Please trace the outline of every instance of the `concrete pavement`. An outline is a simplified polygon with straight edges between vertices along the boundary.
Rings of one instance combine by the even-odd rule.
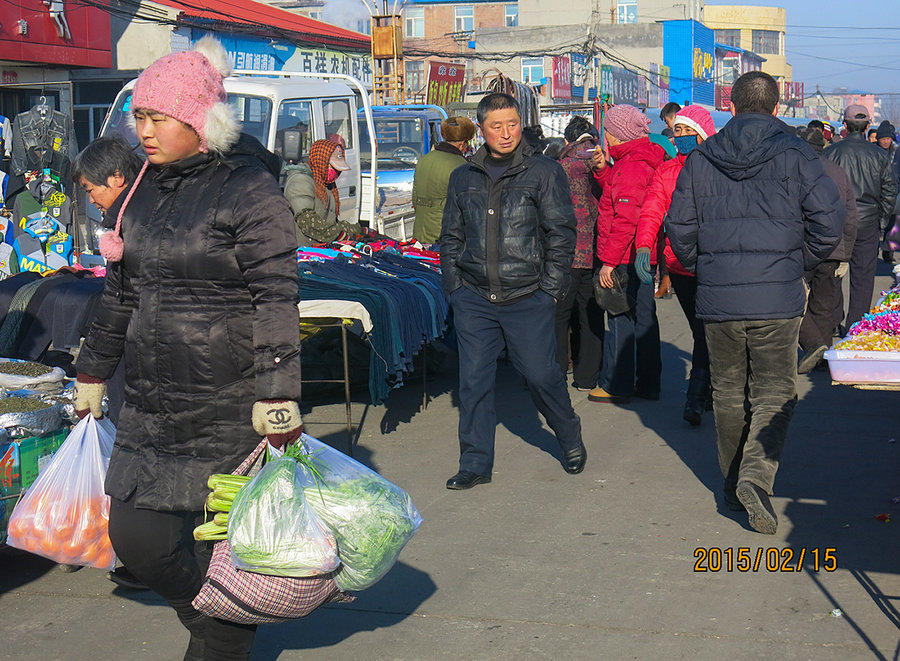
[[[659,302],[664,368],[662,399],[619,407],[588,402],[585,393],[570,392],[582,419],[589,456],[585,472],[571,477],[560,467],[558,445],[535,411],[518,374],[503,366],[498,381],[497,453],[493,483],[462,492],[446,491],[444,482],[457,468],[455,380],[452,363],[428,380],[432,403],[420,412],[421,382],[413,382],[394,392],[384,408],[354,404],[354,421],[361,424],[357,457],[410,492],[425,521],[391,573],[352,603],[324,607],[303,620],[259,629],[253,661],[473,659],[656,659],[701,661],[723,658],[834,661],[898,658],[900,506],[890,500],[899,494],[900,427],[896,412],[899,393],[855,390],[832,386],[827,372],[800,378],[800,396],[774,492],[779,532],[768,537],[751,531],[744,515],[723,508],[711,413],[697,429],[680,420],[691,335],[675,298]],[[0,659],[15,661],[107,661],[138,658],[153,661],[181,660],[188,638],[173,614],[153,593],[123,591],[91,568],[66,575],[47,562],[29,555],[0,556]],[[343,449],[343,404],[316,405],[305,415],[309,432]],[[875,519],[881,512],[898,515],[892,524]],[[877,286],[890,284],[882,274]]]

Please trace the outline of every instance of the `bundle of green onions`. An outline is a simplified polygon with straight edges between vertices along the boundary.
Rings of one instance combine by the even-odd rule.
[[[193,535],[196,541],[215,541],[227,539],[227,519],[235,497],[242,487],[251,481],[251,477],[229,474],[212,474],[208,480],[208,487],[212,490],[206,501],[206,509],[214,514],[212,519],[195,528]]]

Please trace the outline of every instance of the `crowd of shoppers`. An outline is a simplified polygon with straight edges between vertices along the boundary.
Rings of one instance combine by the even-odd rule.
[[[607,109],[601,131],[583,116],[571,119],[557,160],[542,154],[544,142],[525,135],[516,98],[502,93],[488,94],[477,106],[477,124],[485,143],[468,159],[462,154],[476,127],[462,116],[445,121],[441,143],[416,171],[417,237],[440,247],[444,291],[452,306],[459,353],[459,466],[446,488],[463,490],[491,482],[494,459],[496,364],[503,353],[523,376],[536,408],[557,436],[562,467],[569,474],[582,473],[588,455],[566,381],[596,403],[625,404],[632,397],[659,400],[662,366],[654,284],[658,269],[667,269],[694,342],[683,419],[694,426],[713,408],[724,504],[747,514],[752,529],[774,535],[778,522],[770,498],[795,403],[797,374],[814,368],[831,342],[837,315],[849,328],[870,306],[879,241],[892,216],[898,191],[893,125],[882,123],[866,141],[871,116],[863,106],[850,105],[845,112],[846,137],[833,145],[831,127],[816,121],[798,133],[778,119],[779,86],[768,74],[756,71],[742,75],[731,88],[731,120],[718,131],[704,107],[669,104],[661,113],[671,133],[671,151],[649,136],[649,120],[639,108],[624,104]],[[204,38],[194,50],[165,56],[140,75],[131,103],[145,160],[142,164],[120,145],[98,141],[76,160],[77,178],[112,230],[100,242],[109,267],[102,303],[77,362],[76,411],[100,417],[105,384],[124,356],[127,389],[106,484],[111,503],[109,533],[117,554],[137,579],[167,600],[191,635],[185,659],[248,659],[256,628],[204,616],[192,607],[209,561],[209,546],[187,540],[201,516],[208,474],[233,470],[254,446],[256,433],[280,448],[301,435],[296,249],[298,242],[358,230],[340,225],[335,180],[346,166],[341,144],[323,140],[312,143],[308,166],[289,168],[287,191],[293,212],[278,187],[279,160],[241,130],[225,103],[226,56],[218,42]],[[850,271],[850,304],[845,320],[839,280]]]
[[[514,101],[492,95],[483,100],[478,123],[487,145],[450,176],[440,241],[445,288],[451,300],[460,337],[460,472],[448,481],[447,488],[466,488],[491,481],[495,360],[504,348],[531,388],[536,405],[558,436],[565,469],[582,468],[585,457],[580,428],[560,378],[598,403],[625,404],[632,397],[659,399],[661,370],[659,330],[653,287],[665,267],[694,339],[682,418],[699,426],[705,411],[713,409],[725,506],[746,512],[750,526],[761,533],[775,534],[778,523],[770,498],[797,395],[797,375],[820,365],[824,349],[831,344],[838,310],[847,328],[870,307],[878,245],[897,196],[893,126],[882,124],[867,143],[868,111],[856,105],[847,108],[843,141],[830,125],[816,120],[799,133],[777,118],[779,94],[776,82],[764,72],[749,72],[735,82],[731,101],[732,119],[717,132],[710,113],[700,106],[670,104],[659,114],[667,122],[674,158],[649,136],[649,120],[640,109],[624,104],[607,109],[600,131],[584,117],[575,117],[565,131],[565,144],[557,155],[561,171],[518,135]],[[540,302],[555,299],[555,354],[545,338],[550,316],[539,312]],[[850,310],[844,318],[839,282],[848,271],[851,279]],[[505,116],[506,128],[485,121]],[[521,323],[519,310],[528,310],[529,322]]]

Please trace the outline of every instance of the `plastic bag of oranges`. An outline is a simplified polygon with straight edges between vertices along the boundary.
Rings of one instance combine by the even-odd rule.
[[[113,569],[117,562],[108,534],[109,498],[104,492],[104,482],[114,442],[115,428],[107,418],[97,420],[88,415],[75,426],[59,449],[15,507],[9,521],[7,542],[10,546],[43,556],[62,564],[82,565],[103,569]]]

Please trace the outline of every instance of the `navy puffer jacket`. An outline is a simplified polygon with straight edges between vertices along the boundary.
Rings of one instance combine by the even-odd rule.
[[[679,177],[665,224],[673,251],[682,264],[697,275],[697,317],[710,321],[782,319],[803,315],[806,298],[802,274],[828,257],[841,238],[845,212],[836,184],[827,176],[815,152],[782,122],[771,115],[749,113],[736,115],[726,126],[691,153]]]

